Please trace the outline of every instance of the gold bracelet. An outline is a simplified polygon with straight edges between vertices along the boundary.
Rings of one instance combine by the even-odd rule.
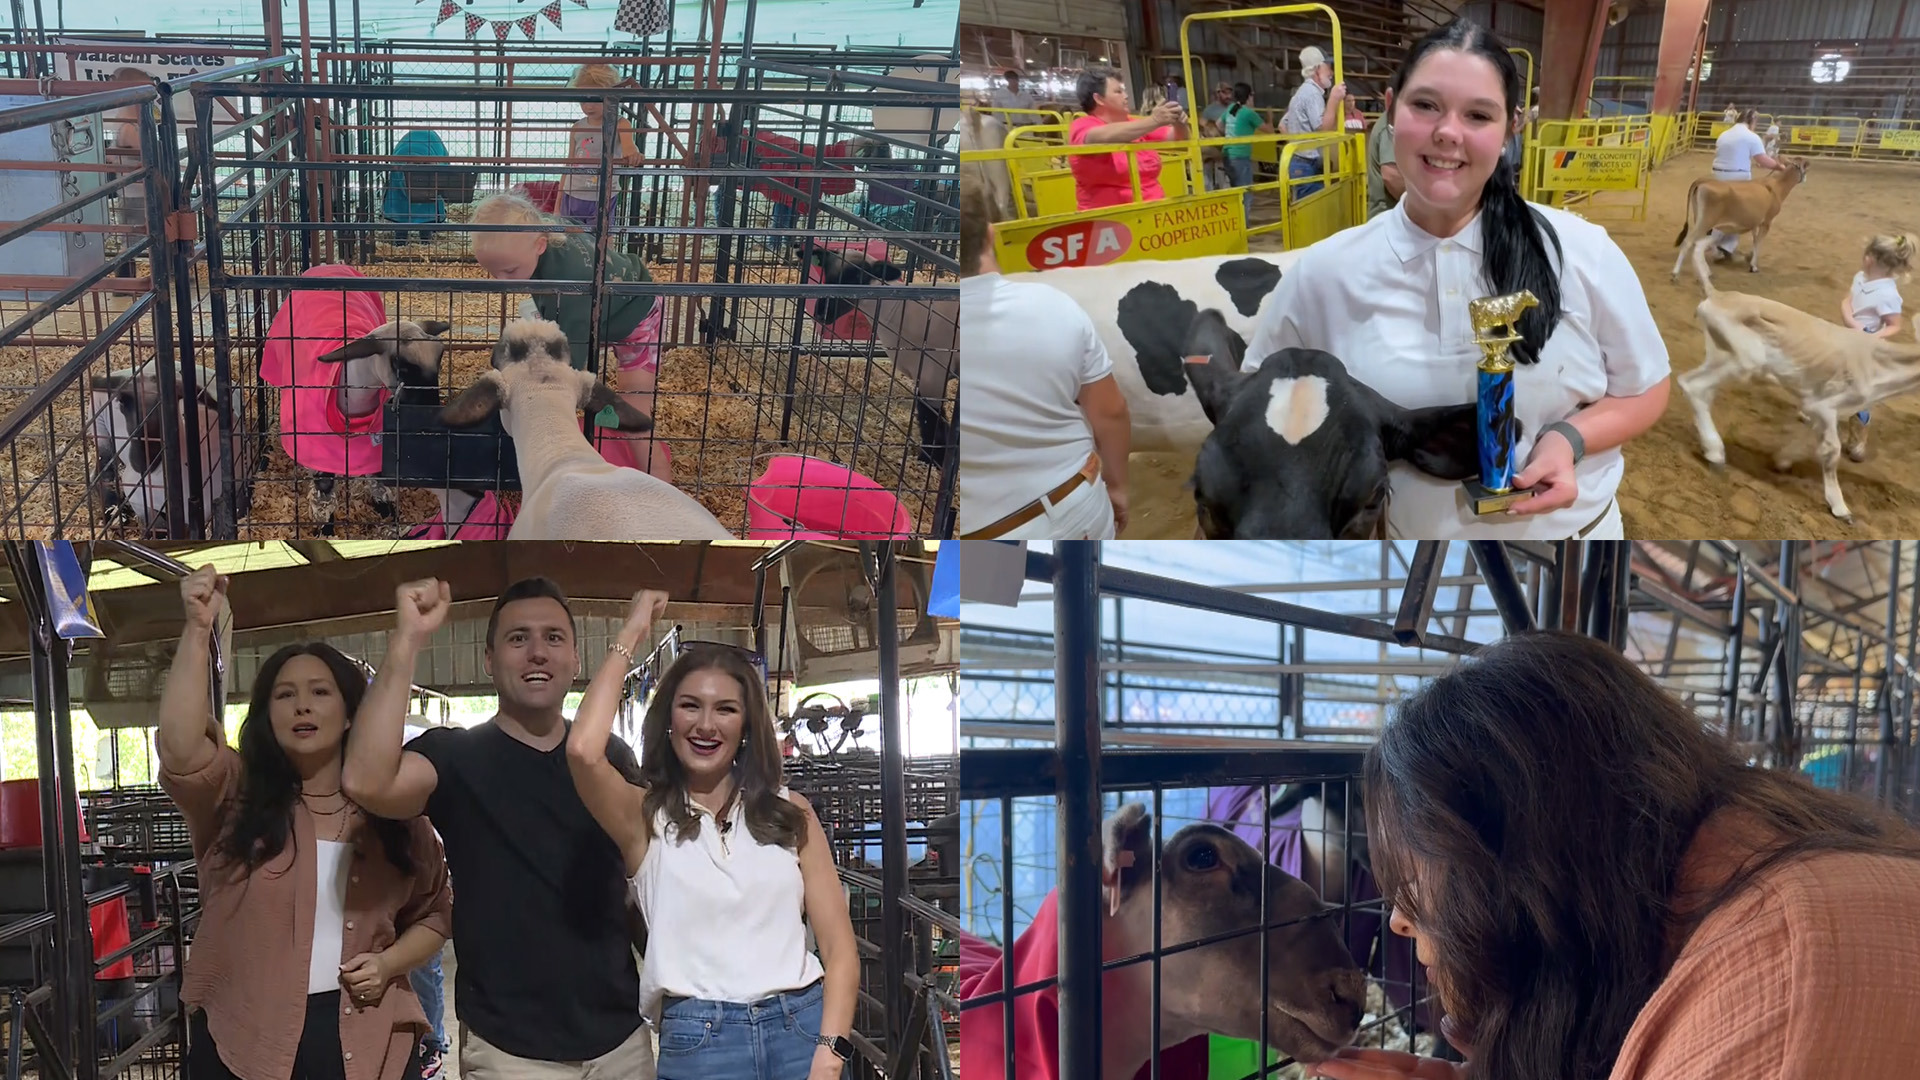
[[[621,654],[627,661],[631,665],[635,663],[636,659],[632,651],[616,639],[611,644],[611,649]]]

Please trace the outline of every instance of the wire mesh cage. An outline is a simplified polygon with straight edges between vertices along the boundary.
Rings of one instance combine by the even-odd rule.
[[[527,478],[506,424],[525,401],[451,425],[441,407],[493,369],[505,326],[524,317],[557,320],[571,367],[597,375],[569,405],[599,458],[671,482],[690,522],[655,525],[678,535],[895,537],[950,534],[954,518],[957,286],[952,48],[849,51],[759,47],[688,42],[653,51],[591,44],[493,50],[404,43],[322,49],[304,78],[290,58],[228,68],[177,98],[189,114],[155,110],[143,141],[162,156],[149,171],[149,226],[88,226],[128,249],[75,296],[116,288],[135,298],[86,321],[73,297],[72,331],[34,336],[0,433],[0,451],[21,479],[0,495],[0,513],[15,534],[275,538],[312,535],[500,538],[519,509],[521,488],[555,474],[543,465]],[[539,217],[472,218],[493,195]],[[541,447],[579,445],[554,425],[525,422]],[[476,249],[540,251],[514,267],[476,257]],[[72,349],[104,337],[86,373]],[[82,162],[83,175],[118,175]]]

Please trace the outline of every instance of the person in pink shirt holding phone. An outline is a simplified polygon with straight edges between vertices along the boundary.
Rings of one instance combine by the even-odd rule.
[[[1113,69],[1096,65],[1085,70],[1077,79],[1077,99],[1084,114],[1070,123],[1069,140],[1071,145],[1114,144],[1183,141],[1189,138],[1186,112],[1176,101],[1161,102],[1146,118],[1132,118],[1124,79]],[[1137,157],[1143,202],[1166,198],[1158,180],[1161,164],[1159,153],[1147,151],[1134,154],[1119,152],[1109,155],[1073,155],[1069,161],[1075,180],[1077,209],[1081,211],[1134,202],[1128,157]]]

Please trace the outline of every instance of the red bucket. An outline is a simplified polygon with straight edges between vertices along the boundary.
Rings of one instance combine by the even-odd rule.
[[[912,532],[913,524],[897,497],[869,478],[830,461],[795,455],[781,455],[770,458],[765,470],[750,486],[747,499],[748,539],[877,539],[904,538]]]
[[[537,208],[546,213],[551,214],[556,212],[560,188],[559,181],[528,181],[518,185],[518,190]]]
[[[28,778],[0,782],[0,849],[39,848],[42,842],[39,780]],[[83,817],[80,823],[80,841],[85,842],[89,839]]]

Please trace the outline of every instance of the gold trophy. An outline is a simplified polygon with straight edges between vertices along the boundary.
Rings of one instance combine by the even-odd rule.
[[[1516,490],[1512,483],[1518,467],[1514,459],[1518,433],[1514,410],[1513,360],[1508,353],[1512,344],[1522,339],[1516,325],[1525,311],[1539,305],[1536,297],[1525,289],[1508,295],[1475,299],[1468,304],[1476,341],[1484,353],[1477,367],[1476,430],[1480,478],[1461,481],[1469,506],[1478,517],[1500,513],[1532,493],[1527,490]]]

